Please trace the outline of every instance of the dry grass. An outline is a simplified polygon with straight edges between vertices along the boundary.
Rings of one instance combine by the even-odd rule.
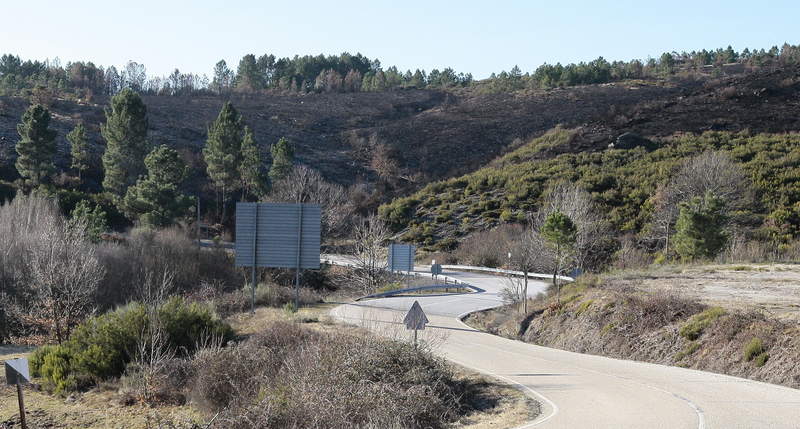
[[[741,308],[758,308],[757,302],[744,307],[741,298],[734,306],[710,306],[689,293],[681,294],[679,285],[698,276],[739,276],[747,273],[758,275],[783,275],[786,267],[744,266],[689,266],[685,267],[664,267],[649,271],[615,273],[600,280],[597,284],[576,289],[572,300],[563,299],[561,305],[556,305],[553,296],[534,301],[527,316],[520,315],[511,306],[473,314],[468,320],[471,325],[496,334],[537,344],[576,352],[693,368],[798,388],[800,384],[800,368],[795,364],[800,358],[800,327],[795,320],[789,321],[764,311],[748,311]],[[750,284],[754,292],[771,287],[770,283],[756,281]],[[657,281],[663,287],[648,287]],[[677,284],[670,287],[669,278]]]
[[[208,423],[214,415],[200,410],[194,402],[180,406],[171,405],[147,406],[139,404],[123,405],[124,395],[120,395],[118,383],[106,383],[87,392],[72,395],[65,399],[26,387],[26,402],[29,422],[39,427],[64,428],[149,428],[153,427],[176,428],[190,428],[196,424],[203,425]],[[469,411],[447,427],[464,427],[474,429],[517,426],[533,418],[538,412],[538,404],[516,389],[457,366],[454,371],[454,381],[469,386],[469,396],[465,398]],[[247,313],[235,314],[227,319],[239,335],[247,336],[259,336],[266,326],[278,322],[289,322],[301,329],[309,328],[321,335],[349,333],[355,335],[362,335],[366,332],[357,327],[335,324],[327,314],[336,304],[322,303],[303,307],[293,314],[281,309],[265,307],[257,308],[254,315]],[[18,420],[14,389],[3,385],[0,390],[0,426]],[[24,356],[31,348],[3,346],[0,350],[0,360]]]
[[[618,271],[604,277],[606,284],[622,288],[628,287],[646,293],[660,292],[678,294],[690,299],[711,306],[719,306],[744,311],[765,311],[778,319],[795,322],[800,321],[800,265],[790,264],[699,264],[695,265],[669,265],[652,267],[648,269]]]
[[[541,413],[540,404],[535,401],[516,388],[487,377],[459,367],[456,371],[457,378],[466,382],[473,386],[474,391],[470,401],[475,411],[464,416],[451,426],[466,429],[480,429],[511,428],[518,427],[536,418]]]
[[[66,399],[35,390],[28,386],[24,391],[25,398],[27,422],[30,428],[46,427],[51,428],[146,428],[158,427],[157,423],[170,424],[162,427],[190,427],[194,424],[201,424],[205,419],[197,410],[190,406],[172,406],[153,408],[140,405],[128,406],[120,404],[116,390],[106,386],[96,388],[84,393],[71,396]],[[17,422],[12,427],[17,427],[19,418],[15,388],[5,385],[4,376],[0,388],[0,428],[5,423]]]

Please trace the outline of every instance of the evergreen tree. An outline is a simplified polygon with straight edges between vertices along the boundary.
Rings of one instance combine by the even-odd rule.
[[[211,86],[211,90],[219,94],[226,92],[231,88],[233,81],[233,72],[228,67],[224,60],[220,60],[214,67],[214,74]]]
[[[418,88],[424,88],[426,85],[426,77],[423,70],[422,72],[418,68],[413,75],[409,83],[411,87],[412,86]]]
[[[239,172],[242,182],[242,187],[248,194],[257,199],[264,193],[266,189],[264,177],[262,170],[262,159],[252,131],[249,127],[245,126],[244,135],[241,146],[241,162],[239,166]]]
[[[87,200],[81,200],[75,207],[71,213],[71,220],[74,222],[83,223],[86,227],[85,229],[88,240],[96,243],[100,241],[101,235],[109,229],[107,223],[107,216],[104,210],[98,205],[94,205],[94,208],[90,207],[93,205]]]
[[[680,211],[676,225],[676,231],[674,239],[675,250],[684,261],[692,261],[700,259],[712,259],[722,250],[727,241],[727,236],[725,229],[728,219],[723,200],[708,191],[702,198],[696,197],[687,202],[680,203]]]
[[[21,123],[16,126],[20,139],[16,145],[16,151],[19,155],[16,161],[16,168],[20,175],[34,186],[42,185],[55,170],[53,160],[56,153],[56,146],[55,142],[56,132],[48,128],[50,119],[50,112],[43,106],[37,104],[29,107],[23,115]]]
[[[555,258],[553,278],[553,284],[557,292],[557,301],[560,301],[560,290],[557,278],[558,273],[562,267],[562,261],[575,244],[577,236],[577,228],[571,219],[566,215],[559,211],[555,211],[547,216],[541,229],[541,233],[546,242],[554,248],[555,252]]]
[[[241,148],[243,137],[243,127],[240,115],[230,102],[225,102],[217,118],[209,127],[207,140],[203,153],[207,166],[207,173],[216,186],[222,191],[222,218],[225,218],[227,201],[229,192],[236,190],[242,181],[238,170],[242,160]]]
[[[273,184],[285,179],[291,172],[294,162],[294,150],[290,142],[284,137],[271,147],[272,163],[269,173],[269,177]]]
[[[257,61],[253,54],[248,54],[241,59],[238,66],[236,80],[236,87],[246,91],[254,91],[262,89],[265,87],[265,76],[259,69]]]
[[[179,188],[187,173],[187,166],[176,151],[165,145],[161,145],[155,149],[146,157],[145,162],[148,172],[146,177],[140,178],[136,184],[128,189],[124,199],[124,212],[130,217],[137,220],[143,225],[151,227],[165,227],[174,224],[176,220],[186,214],[188,210],[193,204],[193,199],[180,193]]]
[[[121,91],[111,99],[111,108],[106,110],[107,123],[101,126],[101,132],[108,145],[102,158],[105,175],[103,182],[103,187],[113,195],[115,202],[119,203],[124,196],[129,186],[133,185],[141,174],[145,171],[144,159],[149,151],[149,144],[146,137],[148,125],[146,107],[137,93],[127,88]]]
[[[88,151],[88,142],[86,136],[86,132],[84,124],[80,123],[75,126],[75,128],[66,136],[71,145],[71,167],[78,172],[78,176],[80,179],[83,172],[89,169],[90,155]]]

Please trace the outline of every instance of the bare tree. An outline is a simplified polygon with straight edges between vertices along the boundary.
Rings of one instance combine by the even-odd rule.
[[[138,298],[144,306],[149,322],[144,326],[137,342],[135,364],[128,369],[129,388],[145,402],[151,403],[156,399],[158,387],[163,370],[170,360],[175,357],[176,350],[169,345],[169,339],[160,317],[160,307],[168,297],[173,288],[174,273],[167,269],[159,276],[152,271],[146,272],[137,292]]]
[[[510,267],[523,273],[522,283],[521,300],[523,303],[523,313],[527,315],[528,279],[528,274],[544,268],[548,268],[552,265],[553,255],[541,236],[538,232],[531,227],[527,227],[522,233],[518,235],[508,244],[509,252],[508,256]]]
[[[354,243],[354,268],[351,272],[350,280],[366,294],[374,292],[385,280],[388,276],[385,246],[390,237],[390,230],[381,219],[373,214],[368,217],[359,219],[354,226],[352,236]]]
[[[514,276],[510,276],[505,279],[505,285],[500,292],[500,296],[504,303],[508,305],[516,305],[519,312],[520,307],[517,305],[527,299],[525,287],[522,279]]]
[[[85,224],[74,222],[66,222],[58,217],[51,217],[38,226],[34,239],[30,244],[27,262],[31,285],[32,299],[32,308],[41,320],[46,320],[59,343],[68,338],[73,327],[92,311],[93,297],[105,273],[96,255],[94,246],[86,240]]]
[[[651,238],[664,243],[664,254],[669,253],[670,246],[669,239],[672,234],[679,212],[679,204],[695,197],[702,197],[708,192],[723,200],[727,209],[731,211],[736,211],[745,207],[752,199],[750,182],[743,170],[728,154],[718,151],[707,151],[684,162],[667,184],[659,187],[652,199],[654,206],[650,227],[650,234]]]
[[[355,208],[349,198],[347,190],[341,186],[327,182],[317,171],[305,166],[300,165],[294,167],[291,173],[279,184],[275,185],[269,199],[278,202],[314,203],[320,205],[322,209],[322,226],[324,235],[341,235],[346,233],[346,228]]]
[[[707,151],[686,161],[671,181],[670,189],[676,196],[676,201],[687,201],[694,197],[702,197],[708,192],[724,200],[730,208],[735,208],[743,204],[749,187],[748,179],[739,165],[734,162],[730,155],[719,151]]]
[[[587,192],[574,183],[561,182],[552,189],[541,208],[533,217],[531,222],[535,230],[539,230],[548,216],[557,211],[562,213],[571,219],[577,228],[576,240],[573,253],[574,261],[574,266],[582,270],[596,268],[604,262],[600,256],[606,253],[602,251],[610,234],[610,226],[600,210]]]

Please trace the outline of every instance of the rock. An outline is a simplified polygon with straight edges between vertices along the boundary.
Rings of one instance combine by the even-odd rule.
[[[653,148],[654,146],[653,142],[639,135],[632,132],[626,132],[617,137],[615,141],[609,145],[609,148],[626,150],[638,147],[644,147],[649,150]]]

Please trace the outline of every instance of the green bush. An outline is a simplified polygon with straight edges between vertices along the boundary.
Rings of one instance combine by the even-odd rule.
[[[162,305],[159,311],[160,319],[167,334],[171,345],[179,350],[189,354],[195,351],[198,341],[204,338],[218,338],[226,342],[234,337],[232,328],[217,317],[210,305],[195,302],[189,303],[180,297],[173,297]]]
[[[682,360],[686,357],[692,354],[698,350],[700,346],[699,342],[693,341],[687,345],[685,349],[675,355],[675,360],[678,361]]]
[[[72,355],[68,349],[60,345],[54,346],[45,346],[38,349],[33,354],[30,361],[30,365],[32,370],[32,375],[44,378],[46,382],[46,387],[56,393],[61,393],[73,390],[77,387],[77,382],[75,377],[72,373]]]
[[[722,307],[711,307],[704,311],[691,317],[679,330],[679,334],[683,337],[689,340],[696,340],[709,325],[717,319],[727,313]]]
[[[755,336],[744,348],[744,359],[749,362],[755,358],[760,355],[765,351],[763,343],[761,339]]]
[[[58,393],[85,387],[106,379],[122,375],[127,365],[136,358],[137,345],[149,337],[150,319],[144,306],[136,302],[111,312],[88,319],[77,327],[68,341],[58,346],[44,346],[34,352],[30,361],[33,375],[43,378],[47,387]],[[189,354],[195,351],[196,344],[206,338],[215,337],[225,342],[233,338],[233,330],[215,315],[209,306],[196,303],[187,303],[181,298],[171,298],[158,309],[159,318],[168,337],[167,347]]]

